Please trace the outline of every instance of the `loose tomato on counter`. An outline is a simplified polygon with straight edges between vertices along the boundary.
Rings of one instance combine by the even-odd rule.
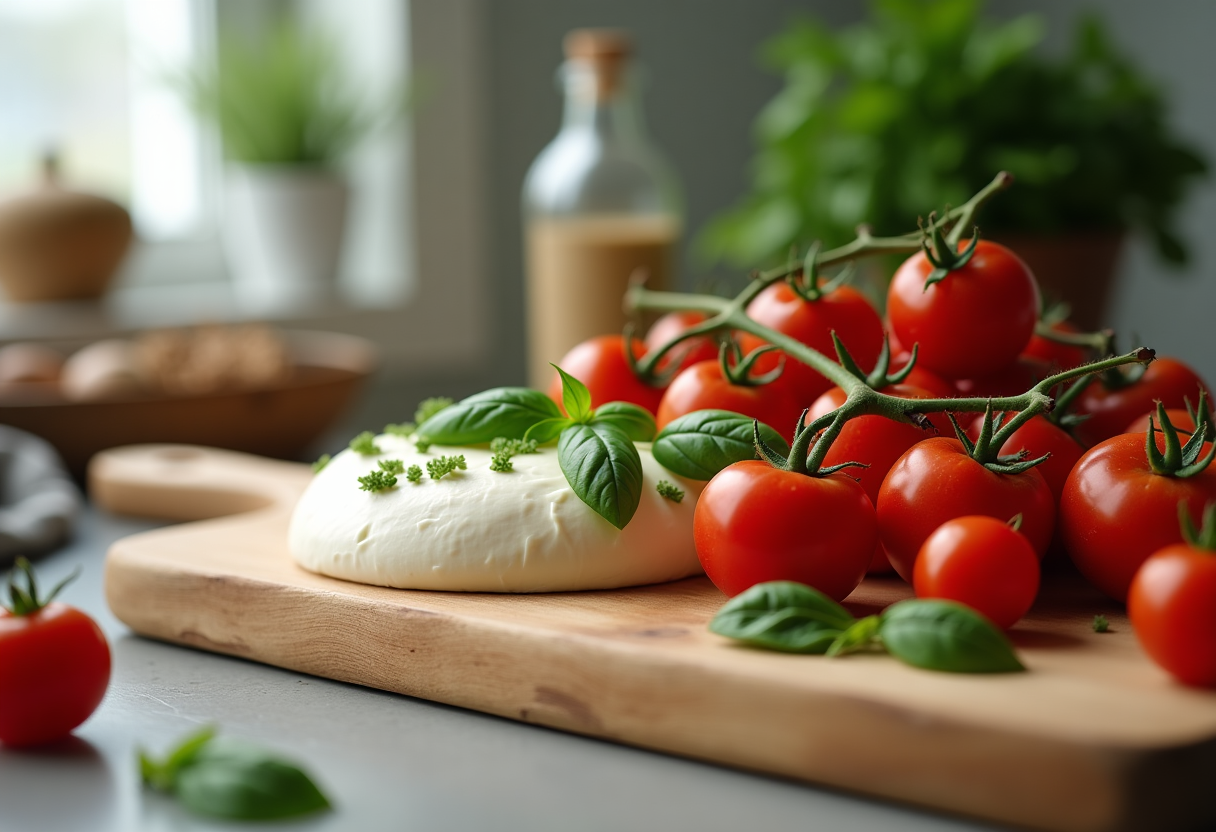
[[[16,747],[39,745],[65,737],[91,715],[104,696],[110,676],[111,658],[108,645],[98,625],[81,610],[53,600],[68,580],[56,586],[45,600],[39,598],[33,572],[27,560],[21,558],[8,588],[13,605],[0,611],[0,743]],[[26,587],[18,586],[17,573],[24,574]]]
[[[1037,596],[1040,578],[1039,560],[1030,544],[1017,529],[1021,518],[1014,518],[1009,522],[986,516],[965,516],[950,520],[938,527],[923,543],[918,553],[913,571],[913,585],[918,598],[941,598],[960,602],[983,614],[999,627],[1007,629],[1025,615]]]
[[[893,331],[902,345],[919,344],[919,361],[925,368],[948,378],[975,378],[990,375],[1012,364],[1029,343],[1038,317],[1039,293],[1032,272],[1018,256],[1003,246],[983,239],[959,246],[958,255],[934,232],[934,261],[923,251],[912,256],[899,267],[889,287],[887,309]],[[940,277],[941,268],[950,269]],[[934,283],[931,277],[940,276]]]
[[[558,366],[585,385],[591,393],[592,408],[611,401],[622,401],[638,405],[656,414],[664,389],[652,386],[635,374],[626,357],[623,335],[605,335],[595,337],[576,345],[558,362]],[[555,371],[547,393],[562,409],[562,385],[560,375]],[[631,345],[634,357],[639,358],[646,354],[646,347],[642,341],[633,338]]]
[[[1009,467],[1010,474],[993,469],[1008,468],[994,461],[982,463],[973,458],[960,440],[938,436],[916,444],[895,463],[881,485],[876,506],[881,540],[893,567],[907,581],[911,582],[918,552],[926,539],[946,521],[969,515],[984,515],[1004,521],[1020,513],[1023,517],[1022,532],[1041,559],[1051,540],[1055,517],[1055,501],[1042,475],[1032,467],[1022,471],[1020,465]]]
[[[1128,614],[1138,640],[1152,660],[1185,685],[1216,687],[1216,502],[1205,506],[1201,528],[1196,532],[1190,518],[1191,511],[1183,504],[1179,511],[1183,542],[1166,546],[1152,553],[1133,576],[1128,595]]]
[[[1196,520],[1206,503],[1216,501],[1216,469],[1209,466],[1216,449],[1196,436],[1182,452],[1175,434],[1171,453],[1167,436],[1154,430],[1154,452],[1150,458],[1147,434],[1121,434],[1107,439],[1086,452],[1067,479],[1060,503],[1060,531],[1067,551],[1077,568],[1099,589],[1116,600],[1126,601],[1131,579],[1149,555],[1166,546],[1184,542],[1176,518],[1181,502]],[[1167,433],[1175,430],[1167,421],[1161,425]]]
[[[1113,387],[1105,374],[1097,377],[1078,398],[1076,413],[1089,416],[1076,427],[1076,436],[1084,445],[1091,446],[1120,433],[1136,418],[1154,410],[1156,400],[1161,402],[1168,408],[1185,408],[1185,401],[1188,397],[1194,402],[1201,389],[1209,389],[1197,373],[1182,361],[1168,357],[1159,357],[1146,367],[1142,373],[1116,374],[1122,381]]]

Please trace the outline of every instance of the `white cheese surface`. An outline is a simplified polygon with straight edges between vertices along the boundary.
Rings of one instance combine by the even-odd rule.
[[[490,471],[491,452],[484,447],[432,447],[425,455],[416,451],[411,440],[383,434],[375,440],[383,453],[367,457],[348,450],[336,456],[312,482],[297,505],[290,524],[289,547],[293,558],[306,569],[341,579],[389,587],[457,591],[527,592],[604,589],[666,581],[701,573],[693,544],[692,523],[696,499],[704,484],[678,478],[655,462],[648,444],[638,443],[644,474],[641,504],[624,530],[619,530],[576,497],[559,467],[556,446],[543,447],[539,453],[514,456],[512,473]],[[400,459],[408,469],[443,455],[464,454],[468,468],[432,481],[426,473],[418,484],[399,474],[397,487],[377,493],[360,490],[357,478],[377,469],[377,460]],[[680,504],[657,494],[656,482],[665,478],[686,491]]]

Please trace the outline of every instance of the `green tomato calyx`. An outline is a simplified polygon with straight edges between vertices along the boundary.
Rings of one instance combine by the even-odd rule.
[[[79,566],[69,575],[53,587],[45,599],[39,598],[37,585],[31,563],[26,557],[18,557],[10,577],[8,592],[10,599],[10,605],[0,605],[14,616],[27,616],[36,613],[51,603],[64,587],[78,576],[81,570]],[[20,585],[19,577],[24,576],[24,586]]]

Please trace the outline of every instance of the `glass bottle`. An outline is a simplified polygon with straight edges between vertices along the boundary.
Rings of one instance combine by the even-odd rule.
[[[560,132],[532,163],[523,188],[530,384],[544,390],[554,375],[548,362],[557,362],[577,343],[597,335],[621,332],[627,319],[621,304],[631,276],[638,268],[647,271],[649,287],[667,288],[674,270],[675,245],[682,231],[677,181],[647,137],[635,88],[636,72],[631,60],[632,46],[627,34],[618,30],[584,29],[571,31],[563,41],[566,60],[559,73],[566,101]]]

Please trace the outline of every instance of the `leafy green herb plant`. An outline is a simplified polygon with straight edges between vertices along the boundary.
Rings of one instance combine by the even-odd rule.
[[[868,21],[836,32],[810,20],[797,21],[765,46],[764,62],[785,77],[785,85],[756,118],[751,192],[740,205],[712,222],[700,239],[707,255],[746,267],[782,258],[791,246],[820,238],[831,245],[850,239],[857,224],[868,223],[879,233],[890,233],[931,205],[960,205],[998,170],[1010,170],[1021,186],[986,212],[985,231],[990,235],[1011,231],[1046,235],[1138,229],[1148,234],[1166,261],[1183,262],[1187,249],[1175,232],[1174,215],[1188,189],[1207,172],[1207,161],[1170,131],[1163,94],[1111,42],[1095,16],[1079,24],[1070,52],[1056,60],[1037,53],[1045,28],[1041,18],[1027,14],[997,25],[982,18],[983,0],[872,0]]]
[[[389,95],[376,98],[361,90],[336,42],[321,31],[310,30],[285,16],[264,37],[252,40],[240,32],[220,31],[215,66],[194,68],[173,78],[189,104],[198,114],[218,127],[226,158],[240,163],[333,166],[357,142],[407,110],[409,96],[404,85]]]
[[[681,503],[686,493],[673,483],[664,479],[660,479],[656,484],[656,490],[659,495],[673,502]]]

